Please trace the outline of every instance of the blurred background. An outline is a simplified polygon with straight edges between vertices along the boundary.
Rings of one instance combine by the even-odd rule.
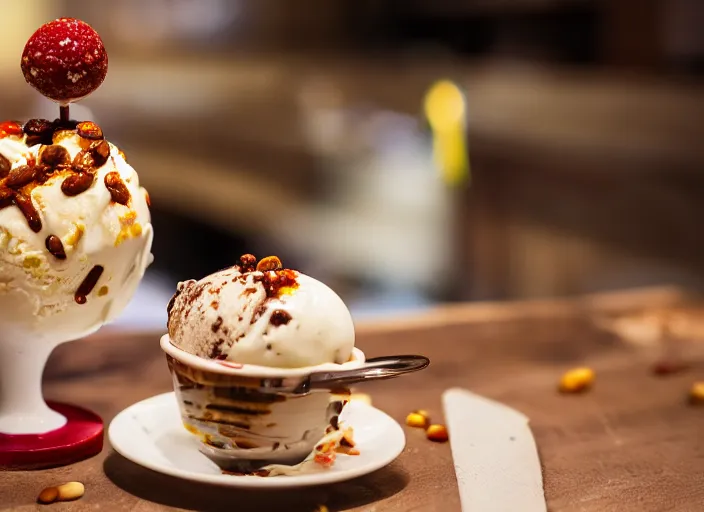
[[[56,117],[55,108],[24,83],[18,64],[25,41],[40,24],[59,16],[76,16],[90,23],[102,36],[110,56],[110,71],[103,87],[71,111],[74,118],[95,118],[111,140],[122,147],[152,197],[156,260],[123,322],[164,326],[165,306],[178,280],[201,276],[231,264],[244,252],[280,255],[284,263],[328,282],[350,304],[356,318],[417,310],[439,302],[550,297],[662,283],[704,287],[704,87],[704,1],[692,0],[123,0],[114,3],[79,0],[3,1],[0,106],[3,118]]]

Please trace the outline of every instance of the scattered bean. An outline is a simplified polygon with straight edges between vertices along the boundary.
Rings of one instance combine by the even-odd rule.
[[[81,498],[85,492],[85,486],[80,482],[74,482],[76,481],[46,488],[41,491],[38,497],[38,502],[45,504],[49,504],[58,501],[71,501]]]
[[[430,440],[436,442],[444,442],[448,441],[449,437],[447,429],[444,425],[437,424],[433,424],[428,427],[426,431],[426,437]]]
[[[690,404],[695,405],[704,405],[704,381],[700,381],[694,383],[690,389],[689,398]]]
[[[420,411],[416,411],[409,414],[406,418],[406,424],[411,427],[416,428],[420,428],[427,429],[429,422],[429,418],[423,414],[422,415]]]
[[[563,393],[577,393],[585,391],[592,387],[595,377],[595,373],[591,368],[583,367],[568,370],[561,378],[559,384],[559,390]]]

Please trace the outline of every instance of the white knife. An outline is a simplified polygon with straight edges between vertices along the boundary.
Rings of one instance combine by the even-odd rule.
[[[544,494],[541,467],[535,442],[526,416],[507,406],[459,388],[453,388],[444,392],[442,399],[463,512],[547,512]]]

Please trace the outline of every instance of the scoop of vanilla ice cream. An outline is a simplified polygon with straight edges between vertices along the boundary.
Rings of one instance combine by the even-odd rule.
[[[89,334],[115,318],[130,300],[151,260],[150,250],[153,234],[145,189],[140,187],[137,174],[114,145],[110,144],[110,153],[105,164],[95,170],[95,179],[88,189],[74,196],[67,196],[60,187],[71,171],[56,172],[43,183],[37,183],[27,194],[41,221],[41,229],[36,233],[17,204],[5,204],[0,210],[0,321],[3,326],[3,336],[22,336],[34,339],[48,338],[56,342],[66,341]],[[28,148],[23,137],[0,138],[0,153],[15,169],[28,163],[39,162],[40,143]],[[54,134],[54,143],[65,147],[72,161],[88,142],[72,129]],[[106,174],[117,172],[129,192],[131,200],[125,205],[114,202],[105,182]],[[65,259],[61,259],[49,252],[49,236],[57,237],[65,253]],[[85,291],[85,300],[76,296]]]
[[[355,341],[354,328],[350,312],[340,297],[326,285],[306,275],[289,270],[282,271],[294,276],[294,284],[272,290],[267,278],[271,275],[276,278],[276,271],[263,272],[255,271],[243,272],[236,266],[213,274],[201,280],[179,283],[178,290],[169,307],[169,335],[173,344],[186,351],[202,357],[226,359],[236,363],[286,368],[296,368],[328,363],[344,363],[350,359]]]

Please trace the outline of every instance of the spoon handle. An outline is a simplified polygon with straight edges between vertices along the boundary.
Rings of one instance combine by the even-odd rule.
[[[389,356],[367,359],[364,365],[356,369],[341,371],[313,373],[310,378],[310,388],[328,388],[342,387],[350,384],[376,380],[393,378],[403,374],[417,371],[426,368],[430,362],[428,358],[420,355],[401,355],[397,356]]]

